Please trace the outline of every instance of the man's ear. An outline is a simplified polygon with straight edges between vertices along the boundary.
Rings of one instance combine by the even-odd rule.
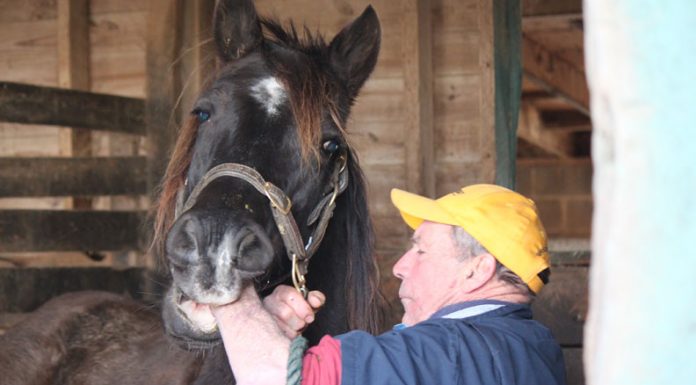
[[[497,264],[495,257],[488,253],[485,253],[471,258],[473,259],[468,264],[469,268],[466,272],[466,279],[464,283],[465,288],[468,292],[472,292],[483,286],[495,277],[496,267]]]

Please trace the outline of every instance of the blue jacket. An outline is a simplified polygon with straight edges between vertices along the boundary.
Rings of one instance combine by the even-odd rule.
[[[435,385],[461,384],[542,385],[565,384],[565,370],[561,349],[547,328],[533,320],[529,306],[489,300],[462,303],[446,307],[435,313],[430,319],[409,327],[385,333],[376,337],[359,330],[335,337],[341,341],[342,385],[378,385],[382,384]]]

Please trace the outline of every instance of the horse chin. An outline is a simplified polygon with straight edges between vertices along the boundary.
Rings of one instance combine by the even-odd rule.
[[[189,350],[203,350],[210,349],[220,344],[221,340],[215,319],[208,304],[202,304],[191,299],[180,290],[173,286],[166,295],[162,310],[162,314],[166,331],[182,348]]]

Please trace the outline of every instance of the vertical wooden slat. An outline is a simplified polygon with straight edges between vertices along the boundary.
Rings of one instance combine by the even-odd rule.
[[[187,16],[182,19],[182,48],[180,69],[182,81],[182,93],[180,101],[182,121],[187,118],[194,103],[204,84],[215,70],[215,54],[213,50],[212,31],[212,16],[215,5],[215,0],[190,0],[184,2],[183,14]]]
[[[175,107],[181,88],[181,84],[178,74],[178,65],[177,61],[180,50],[181,37],[180,20],[182,5],[182,0],[151,0],[148,15],[147,46],[146,59],[147,92],[146,111],[146,127],[148,139],[148,178],[150,191],[154,191],[164,172],[168,159],[168,154],[176,135]]]
[[[407,138],[405,142],[406,149],[407,187],[409,191],[431,197],[435,195],[433,100],[432,38],[431,7],[431,0],[405,0],[403,4],[401,20],[402,43],[402,53],[404,73],[405,91],[404,97],[406,134]]]
[[[495,149],[495,99],[494,40],[493,0],[478,0],[478,20],[480,37],[479,52],[479,70],[481,83],[479,97],[480,129],[481,139],[480,144],[482,161],[480,167],[480,182],[493,183],[495,179],[497,157]]]
[[[57,4],[58,14],[57,30],[58,80],[59,87],[86,91],[90,90],[90,72],[89,59],[90,55],[89,34],[89,0],[58,0]],[[92,154],[91,131],[74,128],[60,130],[60,149],[62,155],[81,157],[86,157]],[[91,198],[75,197],[66,201],[66,205],[82,209],[91,208],[92,202]]]
[[[495,119],[496,157],[496,183],[509,188],[515,188],[515,166],[517,151],[517,127],[521,95],[521,15],[519,2],[493,1],[493,8],[495,91]]]

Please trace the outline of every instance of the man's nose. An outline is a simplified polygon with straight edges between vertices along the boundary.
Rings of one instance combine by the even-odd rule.
[[[392,269],[394,276],[398,278],[403,280],[405,278],[408,268],[408,257],[410,250],[407,250],[397,261],[394,265]]]

